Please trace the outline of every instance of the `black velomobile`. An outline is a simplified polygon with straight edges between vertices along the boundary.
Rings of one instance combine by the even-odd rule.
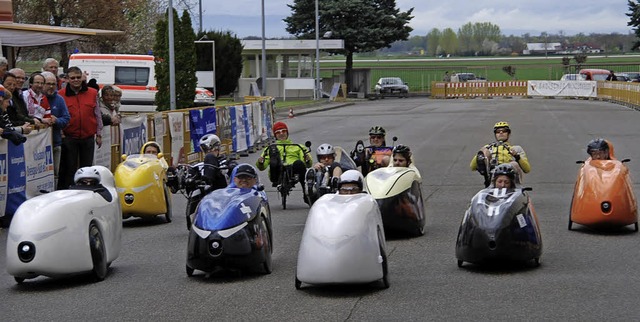
[[[527,192],[531,188],[519,188],[511,189],[490,187],[479,191],[472,199],[471,203],[462,220],[456,242],[456,254],[459,268],[464,262],[481,263],[495,261],[512,261],[533,262],[535,266],[539,265],[542,249],[542,241],[537,218],[532,204]]]

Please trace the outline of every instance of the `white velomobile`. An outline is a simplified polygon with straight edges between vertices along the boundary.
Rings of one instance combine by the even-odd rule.
[[[76,179],[81,171],[88,171],[100,180],[97,185],[72,185],[69,189],[50,192],[25,201],[16,211],[8,233],[6,253],[7,272],[15,278],[16,282],[21,283],[25,280],[39,276],[58,277],[91,272],[98,282],[106,277],[109,265],[118,257],[121,248],[122,222],[121,208],[112,173],[104,166],[82,167],[76,174]]]
[[[309,212],[302,237],[298,256],[295,283],[296,289],[300,289],[302,283],[313,284],[339,284],[366,283],[381,280],[385,288],[389,287],[385,236],[380,213],[375,199],[366,193],[348,195],[332,194],[325,194],[313,204]]]
[[[424,235],[425,219],[424,205],[422,196],[421,185],[422,180],[419,170],[412,163],[407,167],[395,167],[391,166],[377,169],[369,173],[365,178],[365,190],[369,192],[376,200],[380,209],[385,229],[388,233],[391,231],[408,232],[417,236]]]

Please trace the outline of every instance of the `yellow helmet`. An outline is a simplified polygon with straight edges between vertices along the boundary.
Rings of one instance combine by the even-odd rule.
[[[510,132],[511,134],[510,128],[508,123],[504,121],[500,121],[496,123],[495,124],[493,128],[494,132],[495,133],[497,129],[501,128],[505,128],[509,134]]]

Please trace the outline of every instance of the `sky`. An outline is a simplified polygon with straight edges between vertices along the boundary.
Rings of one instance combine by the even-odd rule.
[[[574,35],[580,33],[615,33],[626,34],[633,31],[627,24],[630,18],[625,15],[629,12],[627,0],[478,0],[396,0],[397,7],[402,11],[414,8],[410,25],[414,30],[411,35],[425,35],[433,28],[443,29],[451,28],[455,31],[465,23],[490,22],[500,27],[502,34],[520,36],[526,33],[537,37],[540,33]],[[253,0],[236,0],[232,1],[210,0],[202,0],[203,20],[203,30],[229,30],[240,38],[251,36],[261,36],[261,1]],[[281,20],[292,14],[288,6],[294,0],[263,0],[265,7],[265,34],[267,38],[291,37],[285,30],[286,24]],[[194,16],[195,29],[198,30],[198,18]]]

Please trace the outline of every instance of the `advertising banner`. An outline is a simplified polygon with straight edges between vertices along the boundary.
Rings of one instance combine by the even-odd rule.
[[[0,217],[4,216],[7,201],[8,191],[8,174],[9,170],[8,161],[8,152],[7,145],[8,141],[2,138],[0,141]]]
[[[147,118],[145,114],[139,114],[141,115],[126,116],[121,119],[120,130],[121,141],[120,144],[122,153],[127,155],[140,153],[141,148],[148,140],[148,135],[146,125],[146,120]]]
[[[192,143],[194,148],[194,152],[200,152],[199,142],[200,138],[206,134],[216,134],[216,108],[206,108],[201,110],[193,110],[189,111],[190,129],[190,134]]]
[[[158,112],[160,113],[156,113],[153,115],[154,125],[154,131],[155,141],[160,145],[161,151],[165,152],[164,145],[163,139],[162,139],[166,133],[165,129],[165,125],[163,117],[163,113]]]
[[[247,145],[245,128],[244,121],[244,115],[242,106],[231,106],[229,109],[229,113],[231,121],[232,137],[232,141],[233,151],[238,152],[247,150]]]
[[[25,144],[15,145],[8,142],[7,147],[8,152],[7,154],[9,170],[8,171],[8,181],[7,185],[8,192],[7,196],[6,213],[8,215],[13,215],[17,209],[26,199],[26,195],[25,191],[26,185],[26,170],[24,153],[25,154]]]
[[[184,159],[184,129],[183,114],[179,112],[172,113],[167,114],[169,124],[169,128],[171,139],[171,160],[170,162],[172,166],[176,166],[180,163],[187,163]]]
[[[597,97],[597,81],[528,81],[527,91],[527,95],[532,96],[566,97]]]
[[[51,129],[43,131],[34,131],[28,135],[28,140],[23,144],[24,148],[24,159],[26,174],[26,198],[28,199],[42,194],[42,191],[47,191],[49,192],[54,190],[54,169],[52,147],[52,138]]]
[[[111,126],[104,126],[102,132],[102,143],[101,147],[95,146],[94,149],[94,165],[100,165],[112,170],[112,171],[115,169],[111,169],[111,157],[112,133]]]

